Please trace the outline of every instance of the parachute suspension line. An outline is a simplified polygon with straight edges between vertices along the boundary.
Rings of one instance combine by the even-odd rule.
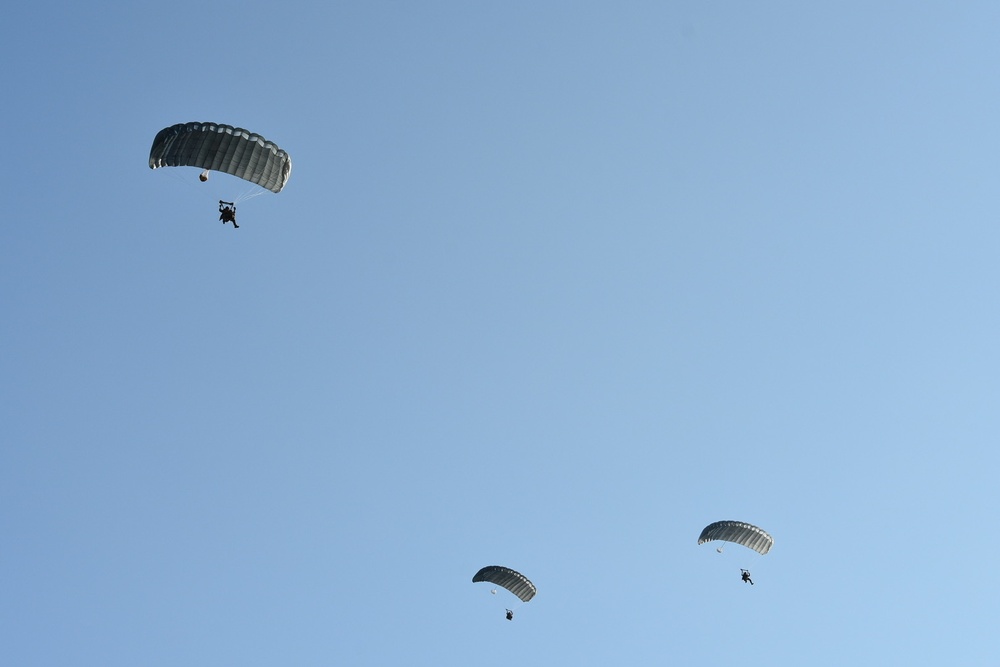
[[[170,168],[165,170],[170,176],[170,177],[178,182],[183,183],[188,186],[195,187],[199,187],[200,183],[191,179],[187,174],[179,172]]]
[[[171,169],[164,169],[171,179],[183,184],[188,187],[199,189],[202,193],[206,192],[205,187],[198,177],[192,178],[190,172],[181,172]],[[268,191],[256,185],[252,185],[238,194],[232,201],[235,205],[257,197],[267,193]],[[209,199],[213,199],[215,195],[209,194]]]
[[[520,600],[515,603],[513,602],[509,603],[509,606],[504,608],[514,612],[515,618],[519,612],[520,608],[526,603]]]
[[[266,191],[258,187],[254,187],[241,193],[234,199],[234,203],[239,204],[261,195]]]

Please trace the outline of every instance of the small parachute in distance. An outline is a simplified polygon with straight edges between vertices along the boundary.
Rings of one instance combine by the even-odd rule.
[[[506,589],[525,602],[530,601],[535,595],[537,590],[533,583],[517,571],[501,566],[487,566],[478,571],[471,580],[475,583],[480,582],[493,583]]]
[[[749,548],[763,555],[768,553],[773,544],[773,539],[767,532],[756,526],[744,522],[727,520],[715,522],[705,527],[701,533],[698,540],[699,545],[716,540],[732,542]]]
[[[274,193],[281,192],[288,180],[291,169],[291,158],[287,153],[272,142],[245,129],[222,124],[203,122],[191,122],[178,124],[162,129],[154,138],[149,157],[149,168],[188,166],[196,167],[204,170],[199,178],[203,181],[207,180],[209,170],[222,172],[250,182]]]

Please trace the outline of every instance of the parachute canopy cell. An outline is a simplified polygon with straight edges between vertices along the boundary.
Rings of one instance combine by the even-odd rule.
[[[749,548],[763,555],[768,553],[773,544],[773,539],[767,532],[756,526],[744,522],[727,520],[713,523],[704,528],[698,540],[699,545],[716,540],[721,540],[735,543]]]
[[[523,575],[509,568],[500,566],[487,566],[478,571],[473,578],[472,582],[489,582],[505,588],[525,602],[529,601],[536,595],[536,586]]]
[[[290,176],[291,166],[290,156],[275,144],[245,129],[222,124],[202,122],[190,122],[175,125],[163,129],[155,136],[149,155],[149,168],[189,166],[226,173],[248,181],[276,193],[282,190]]]

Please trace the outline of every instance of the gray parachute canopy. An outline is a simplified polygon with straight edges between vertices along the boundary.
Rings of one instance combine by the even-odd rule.
[[[525,602],[530,601],[536,593],[536,588],[525,576],[509,568],[500,566],[487,566],[478,571],[473,578],[472,582],[490,582],[505,588]]]
[[[704,528],[698,540],[699,545],[716,540],[721,540],[731,542],[745,546],[763,555],[768,553],[773,544],[773,538],[766,532],[760,528],[745,522],[727,520],[713,523]]]
[[[276,193],[282,190],[290,176],[291,166],[290,156],[275,144],[258,135],[241,128],[216,123],[191,122],[174,125],[163,129],[155,137],[149,154],[149,165],[152,170],[161,167],[189,166],[226,173],[248,181]]]

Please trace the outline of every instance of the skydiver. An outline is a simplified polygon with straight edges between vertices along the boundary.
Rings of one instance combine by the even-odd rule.
[[[754,582],[751,580],[749,571],[744,569],[741,569],[742,574],[741,577],[743,582],[749,582],[752,586]]]
[[[224,224],[228,222],[233,222],[234,228],[238,228],[236,221],[236,208],[234,202],[225,202],[221,200],[219,201],[220,221]]]
[[[508,620],[512,620],[513,618],[513,611],[507,608],[506,613],[506,619]]]

